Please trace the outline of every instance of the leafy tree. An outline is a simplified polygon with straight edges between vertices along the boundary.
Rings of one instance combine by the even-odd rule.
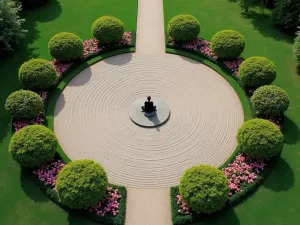
[[[23,24],[25,20],[20,18],[19,13],[21,11],[21,7],[20,4],[12,0],[0,0],[0,54],[4,52],[13,50],[11,45],[17,43],[23,38],[25,37],[26,30],[22,29],[22,24]]]

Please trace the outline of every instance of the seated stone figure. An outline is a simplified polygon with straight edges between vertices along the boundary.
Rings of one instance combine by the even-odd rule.
[[[153,114],[156,110],[156,105],[155,107],[152,101],[151,102],[151,98],[149,95],[147,98],[147,101],[145,101],[144,106],[141,107],[143,112],[145,112],[145,114]]]

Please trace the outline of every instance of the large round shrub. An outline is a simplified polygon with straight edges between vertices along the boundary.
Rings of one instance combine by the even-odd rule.
[[[38,167],[45,163],[54,158],[57,146],[57,140],[54,132],[47,128],[41,125],[29,125],[16,132],[11,139],[9,147],[9,151],[11,152],[13,159],[17,161],[21,166],[31,168]]]
[[[51,56],[55,59],[59,61],[69,61],[78,59],[83,53],[84,46],[83,45],[83,41],[76,35],[72,33],[64,32],[55,35],[51,38],[48,44],[48,49]]]
[[[239,32],[232,30],[224,30],[216,33],[213,37],[211,41],[211,48],[213,53],[220,58],[227,59],[235,58],[239,56],[244,50],[245,46],[245,42],[244,38]]]
[[[211,166],[207,165],[198,165],[200,166],[195,166],[185,171],[185,172],[181,178],[180,183],[179,190],[181,195],[183,199],[194,211],[202,213],[212,213],[217,211],[223,208],[225,204],[228,199],[229,189],[228,184],[228,180],[220,170]]]
[[[278,127],[271,122],[263,119],[253,119],[245,122],[239,129],[237,135],[237,139],[240,151],[251,157],[259,159],[270,159],[276,155],[282,150],[284,138],[281,132]]]
[[[261,116],[270,117],[275,117],[282,116],[287,109],[288,109],[290,101],[288,95],[286,91],[276,86],[272,85],[265,85],[255,90],[255,91],[251,99],[252,105],[257,114]]]
[[[70,163],[65,166],[60,172],[57,179],[56,187],[58,194],[58,196],[62,204],[70,208],[75,209],[85,209],[89,207],[98,203],[105,197],[106,193],[106,189],[108,182],[107,177],[105,171],[102,166],[95,162],[91,160],[78,160]]]
[[[103,16],[96,20],[92,25],[92,33],[95,38],[102,44],[109,44],[113,43],[118,42],[121,40],[124,33],[124,24],[118,19],[114,17],[110,16]]]
[[[295,59],[299,62],[300,62],[300,32],[298,32],[296,37],[294,41],[293,50],[293,54]]]
[[[186,14],[182,14],[174,17],[169,21],[168,28],[168,32],[170,37],[175,41],[190,41],[196,39],[200,32],[200,24],[199,22],[194,16]]]
[[[264,57],[254,56],[256,57],[251,57],[247,59],[240,65],[239,70],[239,77],[244,86],[249,87],[254,87],[254,88],[270,84],[275,80],[276,76],[276,68],[273,62]]]
[[[9,95],[7,99],[6,98],[5,108],[11,115],[13,118],[18,120],[23,119],[29,119],[34,118],[40,115],[43,111],[43,102],[41,97],[36,93],[31,91],[23,90],[18,90],[20,91],[16,91]]]
[[[19,79],[21,83],[25,86],[25,88],[33,90],[40,90],[47,89],[56,84],[57,80],[57,73],[54,66],[49,62],[47,60],[39,59],[32,59],[22,64],[19,70]]]

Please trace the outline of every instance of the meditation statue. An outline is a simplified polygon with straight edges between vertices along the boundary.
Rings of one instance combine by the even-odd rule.
[[[144,112],[146,116],[150,116],[153,115],[156,110],[156,106],[153,105],[155,104],[151,101],[151,97],[149,95],[147,98],[147,101],[145,101],[144,106],[140,107],[142,108],[142,112]]]

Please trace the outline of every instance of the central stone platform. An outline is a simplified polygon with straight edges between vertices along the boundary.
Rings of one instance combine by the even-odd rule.
[[[131,104],[129,111],[129,115],[132,121],[138,125],[142,126],[143,127],[156,127],[164,123],[168,120],[170,113],[168,105],[161,99],[156,97],[152,97],[151,99],[156,107],[157,111],[151,116],[145,116],[144,112],[142,112],[141,106],[143,106],[145,101],[147,101],[146,97],[138,99]]]

